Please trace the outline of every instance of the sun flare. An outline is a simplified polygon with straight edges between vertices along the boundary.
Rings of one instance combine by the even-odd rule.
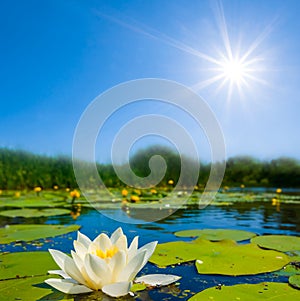
[[[247,70],[245,65],[241,61],[237,59],[232,59],[234,60],[226,60],[223,64],[222,62],[220,73],[221,71],[224,77],[224,78],[230,81],[234,84],[235,84],[239,85],[241,82],[245,80],[245,78]]]

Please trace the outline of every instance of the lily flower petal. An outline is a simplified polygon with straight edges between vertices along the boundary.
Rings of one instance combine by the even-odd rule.
[[[97,283],[88,275],[84,261],[73,251],[71,251],[72,256],[74,261],[76,265],[80,271],[85,281],[84,284],[91,287],[98,287]]]
[[[116,247],[120,250],[128,251],[127,250],[127,237],[125,235],[121,235],[117,240],[115,244]]]
[[[139,253],[133,258],[132,259],[121,272],[118,278],[119,281],[123,281],[127,280],[128,281],[132,281],[141,269],[143,265],[146,254],[146,250],[143,250],[145,251]]]
[[[157,245],[158,241],[153,241],[155,242],[151,242],[145,245],[138,250],[138,252],[144,252],[142,251],[146,250],[146,254],[144,262],[142,267],[146,264],[152,255]]]
[[[112,246],[111,240],[109,238],[105,233],[102,233],[96,237],[93,242],[94,243],[97,245],[97,248],[102,250],[103,251],[104,251],[111,248]]]
[[[72,279],[71,277],[62,270],[50,270],[49,269],[48,274],[51,274],[58,275],[64,278],[65,279]]]
[[[85,255],[87,252],[87,247],[80,242],[75,240],[73,243],[73,244],[75,251],[80,258],[83,259]]]
[[[110,239],[113,245],[114,244],[115,244],[117,240],[118,240],[120,236],[124,235],[123,232],[122,228],[120,227],[116,229],[111,236]]]
[[[175,275],[167,274],[149,274],[139,277],[138,276],[135,280],[136,283],[145,283],[146,285],[155,286],[163,286],[168,285],[177,281],[182,278],[180,277]]]
[[[102,259],[92,254],[87,254],[84,261],[86,269],[86,271],[89,276],[97,285],[97,289],[99,289],[104,285],[111,282],[111,272],[106,262]]]
[[[88,247],[91,242],[91,240],[85,235],[78,231],[77,240],[79,242],[85,246],[87,249]]]
[[[68,294],[75,294],[88,293],[93,291],[89,288],[83,285],[77,284],[68,280],[64,279],[61,279],[51,278],[44,281],[49,285],[62,292]]]
[[[62,270],[72,278],[79,282],[80,283],[85,283],[85,281],[75,263],[70,257],[63,253],[57,250],[49,249],[49,251],[55,261]]]
[[[113,270],[112,277],[113,277],[112,281],[117,281],[119,275],[126,265],[126,252],[124,251],[120,251],[113,256],[109,263],[109,267],[112,272]]]
[[[128,249],[127,262],[128,262],[136,255],[138,247],[138,241],[139,237],[137,235],[132,241]]]
[[[132,283],[130,282],[115,282],[117,283],[108,284],[103,287],[102,290],[104,293],[112,297],[118,297],[126,295],[130,292],[130,290]]]

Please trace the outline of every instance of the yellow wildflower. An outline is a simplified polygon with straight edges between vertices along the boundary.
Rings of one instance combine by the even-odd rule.
[[[121,192],[122,196],[125,197],[128,195],[128,191],[125,189],[124,188]]]
[[[42,188],[39,186],[38,186],[34,188],[34,191],[37,192],[37,193],[42,191]]]
[[[135,195],[131,195],[130,200],[133,202],[139,202],[140,200],[139,196]]]
[[[73,198],[79,198],[80,196],[80,192],[75,189],[74,190],[70,192],[70,196]]]

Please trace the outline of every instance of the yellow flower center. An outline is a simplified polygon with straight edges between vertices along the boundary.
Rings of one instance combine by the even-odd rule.
[[[115,246],[113,246],[113,247],[105,251],[103,251],[99,249],[96,250],[96,255],[101,258],[104,259],[111,258],[117,253],[119,249]]]

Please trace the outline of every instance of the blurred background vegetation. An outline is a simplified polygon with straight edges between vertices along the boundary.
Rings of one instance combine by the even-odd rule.
[[[72,158],[65,156],[60,156],[52,157],[34,154],[21,150],[15,150],[4,148],[0,148],[0,189],[4,190],[7,189],[31,189],[39,185],[45,189],[50,189],[55,186],[76,188],[77,185],[72,166]],[[263,161],[250,157],[245,156],[243,157],[236,157],[228,159],[225,176],[223,182],[223,186],[238,187],[242,185],[250,187],[287,187],[300,188],[300,162],[291,158],[279,158],[268,161]],[[130,163],[133,170],[138,176],[147,176],[150,171],[148,163],[151,156],[158,154],[164,157],[168,167],[165,176],[159,186],[167,186],[170,178],[176,183],[180,174],[181,164],[181,160],[184,160],[186,164],[195,164],[192,160],[184,156],[180,158],[179,154],[169,148],[161,146],[152,146],[148,148],[140,150],[131,157]],[[109,164],[98,164],[99,173],[103,181],[107,187],[118,187],[124,185],[115,174],[113,166]],[[210,170],[210,163],[202,163],[200,170],[198,183],[200,188],[205,186]]]

